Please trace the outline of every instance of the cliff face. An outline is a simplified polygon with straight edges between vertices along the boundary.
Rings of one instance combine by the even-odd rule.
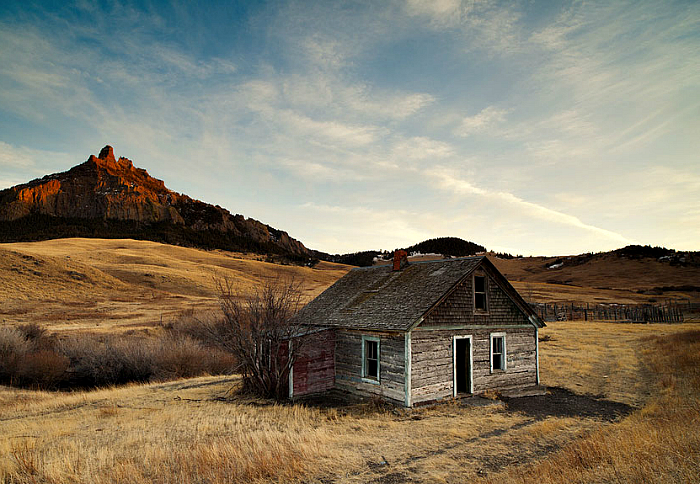
[[[308,251],[301,242],[289,237],[287,233],[272,228],[256,220],[239,215],[232,215],[226,210],[217,206],[213,206],[167,189],[163,181],[151,177],[146,170],[135,167],[129,159],[122,157],[116,160],[111,146],[105,146],[97,157],[93,155],[85,162],[65,172],[51,175],[20,185],[0,191],[0,222],[18,221],[32,215],[42,215],[64,219],[73,219],[131,221],[147,226],[157,223],[166,223],[200,232],[218,233],[251,240],[264,246],[275,245],[283,251],[298,255],[306,255]]]

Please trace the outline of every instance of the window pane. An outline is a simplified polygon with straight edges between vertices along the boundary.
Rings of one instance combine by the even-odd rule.
[[[365,373],[364,376],[367,377],[377,379],[379,378],[378,372],[379,362],[378,354],[378,350],[379,342],[370,340],[365,340],[365,354],[364,369]]]
[[[475,308],[478,309],[486,309],[486,298],[485,294],[481,293],[476,293],[475,296]]]
[[[493,337],[491,341],[491,365],[493,370],[504,370],[504,339],[501,335],[497,337]]]
[[[485,278],[482,276],[475,276],[474,280],[475,284],[475,292],[481,292],[481,293],[485,292]]]
[[[367,363],[367,376],[370,377],[376,378],[378,377],[377,372],[378,362],[375,360],[368,360]]]
[[[366,341],[366,356],[367,358],[376,359],[376,347],[377,343],[374,341]]]
[[[493,352],[495,353],[502,354],[503,342],[503,341],[502,337],[495,337],[497,338],[493,338]]]

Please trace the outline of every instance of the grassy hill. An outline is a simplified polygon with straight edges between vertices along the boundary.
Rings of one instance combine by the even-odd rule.
[[[167,245],[148,241],[74,238],[35,242],[0,244],[0,323],[39,323],[53,330],[79,330],[102,331],[145,329],[161,322],[167,322],[184,312],[212,310],[218,308],[216,281],[227,278],[245,290],[266,279],[278,277],[293,277],[302,283],[305,298],[310,300],[347,272],[351,267],[321,261],[314,268],[266,263],[263,256],[218,250],[210,251]]]
[[[23,324],[35,322],[47,326],[50,330],[103,332],[146,330],[162,322],[167,323],[185,313],[199,313],[218,309],[216,280],[228,278],[243,288],[251,288],[265,279],[292,276],[301,281],[306,299],[310,300],[345,274],[352,266],[321,261],[313,268],[265,262],[265,256],[216,250],[209,251],[128,239],[94,239],[72,238],[34,242],[0,244],[0,323]],[[656,259],[621,257],[613,252],[588,257],[576,256],[570,258],[532,257],[505,259],[492,257],[493,261],[526,299],[537,302],[575,302],[632,304],[662,301],[668,298],[700,300],[700,292],[692,290],[700,280],[700,269],[693,265],[674,265]]]
[[[652,257],[635,257],[619,251],[598,254],[588,254],[564,257],[527,257],[506,259],[490,256],[492,261],[523,295],[538,301],[567,301],[613,303],[642,303],[676,299],[700,301],[700,266],[696,264],[675,264],[670,260],[662,260]]]

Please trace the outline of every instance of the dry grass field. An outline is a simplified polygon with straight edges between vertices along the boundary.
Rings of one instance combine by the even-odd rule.
[[[565,265],[554,269],[547,269],[556,262],[564,259],[555,257],[529,257],[506,259],[491,258],[495,265],[514,285],[522,295],[538,302],[558,302],[635,304],[660,302],[668,299],[700,301],[700,293],[696,291],[666,291],[660,295],[643,293],[653,292],[654,288],[669,286],[697,286],[700,279],[700,270],[696,267],[673,266],[650,259],[633,260],[620,258],[612,254],[604,254],[578,265]]]
[[[301,283],[306,299],[312,299],[349,270],[349,266],[320,262],[313,268],[262,262],[259,255],[185,248],[145,241],[90,239],[62,239],[39,242],[0,244],[0,324],[15,324],[38,323],[54,331],[77,331],[108,332],[149,329],[161,322],[167,323],[187,311],[204,312],[218,308],[216,280],[228,278],[245,290],[266,279],[278,277],[293,277]]]
[[[218,308],[216,281],[227,277],[245,290],[268,278],[292,276],[301,282],[306,299],[310,300],[345,274],[352,266],[321,262],[313,268],[266,263],[260,255],[192,249],[145,241],[74,238],[36,242],[0,244],[0,324],[17,324],[38,323],[54,331],[109,333],[128,331],[150,332],[161,323],[169,323],[183,314],[195,312],[200,315]],[[611,260],[608,265],[597,262],[590,267],[578,266],[576,274],[563,275],[574,283],[556,284],[545,282],[553,275],[541,269],[551,260],[544,258],[523,258],[508,260],[494,259],[496,264],[509,278],[517,290],[530,302],[562,302],[635,304],[656,301],[658,297],[638,293],[639,289],[661,285],[695,284],[700,275],[694,268],[676,268],[647,261],[627,261]],[[700,293],[665,293],[663,297],[697,298]],[[674,283],[668,279],[677,276],[681,278]]]
[[[371,402],[346,406],[280,405],[237,397],[231,392],[239,383],[237,377],[204,377],[83,392],[55,393],[0,387],[0,483],[227,483],[231,482],[392,483],[533,482],[539,484],[566,482],[697,482],[700,466],[700,324],[648,325],[556,321],[541,331],[541,379],[551,390],[547,396],[508,400],[476,398],[405,411]],[[323,262],[312,268],[265,263],[254,255],[190,249],[134,240],[65,239],[58,241],[0,244],[0,324],[39,323],[51,332],[118,334],[127,331],[148,332],[185,314],[202,314],[217,308],[216,279],[229,278],[245,289],[269,278],[293,276],[302,283],[307,299],[314,297],[351,268]],[[526,299],[551,302],[564,301],[642,303],[649,297],[624,287],[631,274],[609,274],[602,283],[594,270],[581,285],[552,284],[527,275],[527,268],[503,268]],[[639,284],[655,284],[642,273]]]
[[[511,401],[506,406],[498,400],[474,399],[467,403],[453,402],[407,411],[370,403],[328,408],[299,405],[280,405],[226,396],[237,383],[236,377],[210,377],[69,394],[34,392],[0,387],[0,483],[44,483],[257,482],[354,483],[379,482],[459,483],[474,480],[485,482],[694,482],[700,470],[700,434],[697,430],[700,417],[700,325],[635,325],[553,322],[541,332],[541,376],[544,384],[573,390],[567,400],[547,403],[554,393],[537,402]],[[632,413],[613,422],[609,413],[587,414],[580,409],[614,405],[607,400],[630,404]],[[682,335],[689,330],[696,330],[693,337]]]

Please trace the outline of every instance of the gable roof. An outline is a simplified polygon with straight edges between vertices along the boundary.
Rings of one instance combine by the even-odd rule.
[[[304,307],[296,316],[305,324],[347,328],[395,331],[407,331],[461,281],[481,265],[486,265],[496,281],[506,292],[521,310],[529,316],[534,315],[532,310],[485,256],[443,260],[412,262],[401,271],[392,271],[392,265],[376,266],[354,269]]]

